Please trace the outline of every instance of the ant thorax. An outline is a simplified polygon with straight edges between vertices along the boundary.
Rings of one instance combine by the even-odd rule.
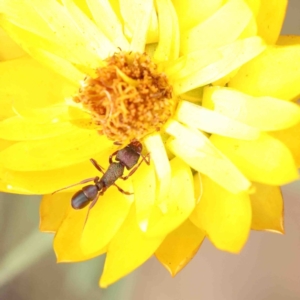
[[[116,180],[122,176],[124,171],[124,166],[120,163],[114,162],[110,164],[107,170],[103,175],[100,181],[103,183],[103,187],[107,188],[108,187],[115,183]]]

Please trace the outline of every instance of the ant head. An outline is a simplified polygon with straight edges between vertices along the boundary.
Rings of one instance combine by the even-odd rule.
[[[142,152],[142,148],[143,148],[141,143],[137,140],[132,140],[128,146],[132,149],[137,153],[141,153]]]

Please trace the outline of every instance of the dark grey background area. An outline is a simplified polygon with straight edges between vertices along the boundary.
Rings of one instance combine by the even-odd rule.
[[[35,197],[0,194],[0,224],[1,232],[0,255],[0,299],[11,300],[70,300],[94,300],[98,299],[107,300],[194,300],[198,299],[211,300],[293,300],[300,299],[300,182],[283,187],[283,192],[285,200],[285,235],[260,232],[252,232],[248,242],[240,255],[234,255],[216,250],[207,239],[191,263],[174,278],[170,277],[166,270],[153,258],[131,274],[105,290],[98,289],[98,279],[102,271],[103,257],[88,262],[73,264],[57,264],[52,248],[52,235],[39,233],[38,229],[39,217],[39,197]],[[300,34],[300,0],[289,0],[288,14],[283,29],[283,34]]]

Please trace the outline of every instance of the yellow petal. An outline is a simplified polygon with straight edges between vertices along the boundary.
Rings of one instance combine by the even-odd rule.
[[[264,50],[265,48],[264,42],[258,37],[252,37],[241,40],[238,40],[230,44],[214,50],[212,50],[212,54],[215,51],[221,53],[221,59],[219,59],[207,66],[195,72],[190,74],[184,78],[174,82],[174,91],[178,94],[180,94],[195,88],[201,86],[208,84],[217,80],[223,77],[239,67],[243,65],[248,61],[252,59]]]
[[[278,45],[285,45],[285,46],[289,45],[293,45],[300,44],[300,36],[292,35],[280,35],[276,43]]]
[[[208,18],[216,12],[222,5],[223,0],[201,0],[203,1],[195,0],[189,0],[185,1],[179,0],[172,0],[177,13],[181,30],[184,31],[193,27],[202,22]]]
[[[157,249],[164,239],[164,237],[160,237],[150,238],[145,236],[137,224],[135,213],[135,207],[133,206],[126,220],[109,245],[108,249],[103,273],[100,282],[100,287],[106,287],[131,272],[147,260]]]
[[[15,142],[11,141],[0,139],[0,151],[1,151],[10,146],[14,144],[14,143]]]
[[[274,132],[272,132],[272,136],[278,139],[288,147],[292,154],[296,162],[298,168],[299,166],[300,168],[300,137],[299,139],[300,133],[300,123],[298,123],[298,124],[294,126],[287,129]]]
[[[262,37],[268,44],[274,44],[276,41],[280,33],[284,19],[288,2],[287,0],[261,0],[261,5],[257,17],[258,31],[258,35]]]
[[[50,170],[31,172],[26,171],[22,172],[14,171],[6,169],[0,167],[0,182],[2,182],[1,189],[8,192],[31,194],[50,194],[59,189],[81,181],[87,178],[92,178],[100,175],[88,159],[81,163],[75,164],[68,167]],[[109,149],[93,157],[102,166],[106,167],[108,164],[108,157],[113,151],[113,149]],[[73,189],[78,190],[81,188],[75,187]]]
[[[205,232],[213,244],[219,249],[235,253],[238,253],[244,245],[248,237],[251,224],[251,206],[249,197],[247,193],[232,194],[214,182],[206,176],[202,176],[203,188],[203,194],[201,199],[190,218],[195,225]]]
[[[272,185],[282,185],[298,179],[298,171],[292,156],[289,150],[283,143],[267,134],[262,133],[259,139],[250,141],[234,139],[215,135],[212,135],[210,139],[212,143],[234,163],[250,180]]]
[[[256,139],[259,135],[259,130],[234,120],[233,118],[229,118],[218,112],[210,110],[198,105],[196,105],[186,101],[182,101],[177,108],[175,117],[180,121],[192,127],[195,127],[205,132],[214,133],[222,135],[236,138],[247,139]],[[300,111],[299,113],[299,119],[300,117]]]
[[[255,16],[252,14],[251,18],[247,25],[244,29],[242,33],[240,34],[239,39],[242,39],[250,37],[257,35],[257,26]]]
[[[203,187],[201,175],[198,171],[194,176],[194,190],[196,202],[196,204],[198,204],[202,196],[203,192]]]
[[[133,196],[124,196],[116,187],[112,186],[103,196],[100,196],[95,206],[90,210],[88,218],[81,237],[81,247],[83,252],[87,255],[94,253],[104,248],[110,241],[116,233],[126,218],[133,200]],[[131,180],[124,181],[120,180],[116,183],[121,186],[125,191],[132,192],[131,184]]]
[[[169,192],[171,180],[171,169],[170,164],[165,148],[165,146],[159,133],[154,135],[150,135],[145,138],[144,142],[146,147],[150,154],[150,159],[153,160],[154,165],[159,184],[158,190],[157,201],[158,205],[166,197]]]
[[[73,131],[76,127],[72,123],[68,122],[56,122],[57,119],[54,118],[52,122],[41,124],[27,120],[23,118],[19,117],[12,117],[0,122],[0,138],[8,140],[22,141],[31,140],[44,139],[49,138],[63,134]]]
[[[147,229],[152,207],[154,205],[156,197],[156,182],[155,171],[153,163],[150,158],[150,165],[143,163],[136,172],[136,176],[131,179],[133,180],[134,192],[136,211],[136,216],[138,225],[140,226],[141,230],[146,231]]]
[[[16,44],[4,31],[4,30],[0,28],[0,39],[1,43],[0,52],[0,61],[10,60],[11,59],[15,59],[23,56],[26,55],[26,54],[23,49]]]
[[[283,222],[283,200],[281,192],[279,187],[260,184],[258,183],[254,183],[255,193],[250,195],[252,210],[252,223],[251,228],[257,230],[266,230],[275,231],[280,233],[284,233]]]
[[[168,235],[160,246],[156,251],[155,254],[157,258],[165,268],[169,271],[172,276],[174,276],[185,267],[194,256],[196,254],[204,239],[205,235],[200,229],[195,226],[188,220],[179,227]]]
[[[243,1],[237,0],[230,0],[211,16],[203,22],[192,28],[188,32],[184,32],[181,41],[181,52],[184,54],[196,51],[202,48],[217,48],[233,42],[238,38],[243,30],[251,19],[252,13],[248,6]]]
[[[82,130],[78,129],[65,134],[45,140],[27,141],[17,143],[5,149],[1,153],[0,163],[2,163],[4,168],[5,168],[17,171],[39,171],[55,169],[64,167],[88,160],[97,154],[110,148],[112,143],[105,136],[101,136],[95,131],[89,130]]]
[[[56,232],[63,220],[68,208],[70,207],[70,202],[72,197],[74,193],[70,192],[63,192],[61,193],[57,193],[53,195],[44,195],[41,202],[40,207],[40,224],[39,229],[43,232]]]
[[[169,0],[156,0],[159,22],[159,38],[158,45],[154,54],[153,59],[159,62],[162,62],[170,60],[175,59],[179,56],[179,33],[178,20],[172,2]]]
[[[258,13],[261,5],[261,0],[245,0],[245,1],[251,10],[254,16],[257,16]]]
[[[148,236],[164,236],[166,235],[179,226],[186,220],[194,208],[195,206],[195,200],[193,183],[193,179],[190,167],[177,157],[171,160],[172,175],[172,179],[169,193],[162,203],[158,206],[153,207],[147,230],[145,233]]]
[[[104,253],[106,249],[101,249],[100,251],[87,255],[82,252],[80,245],[80,239],[86,218],[87,212],[88,207],[80,210],[75,210],[69,206],[69,209],[55,236],[53,245],[56,256],[58,262],[74,262],[83,261],[95,257]]]
[[[231,79],[228,86],[235,88],[240,91],[253,96],[268,96],[286,100],[297,99],[299,92],[300,70],[300,45],[295,45],[291,46],[270,46],[261,54],[242,66],[236,76]]]
[[[29,57],[13,60],[0,63],[0,80],[1,84],[0,97],[1,110],[0,111],[0,119],[15,115],[12,107],[25,107],[25,103],[27,108],[39,108],[55,104],[63,101],[65,97],[72,95],[78,87],[71,85],[62,77],[47,69]]]
[[[230,88],[219,88],[212,93],[211,97],[216,111],[224,115],[264,131],[273,131],[288,128],[300,122],[300,108],[297,104],[270,97],[253,97]]]
[[[182,159],[195,170],[205,174],[233,193],[238,193],[249,189],[251,184],[229,159],[222,154],[205,136],[205,135],[198,131],[193,131],[181,125],[177,122],[173,121],[168,124],[165,131],[176,138],[176,139],[168,141],[167,146],[174,154]]]

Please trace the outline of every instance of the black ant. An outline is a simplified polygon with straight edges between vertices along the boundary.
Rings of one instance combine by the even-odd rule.
[[[71,187],[93,181],[94,184],[85,186],[79,191],[74,194],[71,200],[71,205],[73,209],[81,209],[85,207],[90,203],[89,210],[95,205],[100,195],[103,195],[106,190],[112,185],[116,186],[121,193],[128,195],[132,194],[121,189],[115,182],[120,178],[125,180],[132,176],[144,160],[149,166],[150,160],[149,153],[145,156],[141,153],[142,149],[142,145],[138,140],[134,140],[123,148],[114,152],[109,158],[109,168],[105,171],[94,159],[90,159],[91,162],[97,170],[104,174],[101,178],[99,177],[89,178],[75,184],[66,187],[56,191],[54,193]],[[131,170],[127,176],[123,176],[124,168]],[[142,157],[142,160],[138,163],[139,157]],[[115,155],[115,161],[112,160]]]

